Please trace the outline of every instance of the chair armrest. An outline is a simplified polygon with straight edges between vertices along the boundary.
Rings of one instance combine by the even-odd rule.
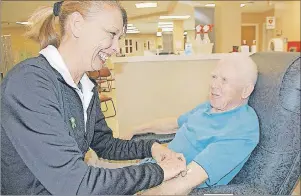
[[[170,118],[165,118],[157,119],[151,122],[140,125],[132,128],[131,130],[132,130],[134,135],[141,134],[149,133],[162,134],[171,134],[176,132],[178,128],[177,119],[178,118],[172,117],[168,117]]]
[[[188,194],[191,195],[195,195],[214,194],[224,194],[243,195],[265,195],[269,194],[268,191],[263,188],[259,186],[244,184],[232,184],[230,185],[224,185],[207,188],[200,188],[202,189],[197,188],[193,190]]]
[[[169,134],[162,134],[148,133],[144,133],[142,134],[137,134],[133,136],[131,140],[137,141],[140,140],[156,140],[161,144],[166,143],[170,143],[168,142],[172,141],[175,136],[175,133]]]

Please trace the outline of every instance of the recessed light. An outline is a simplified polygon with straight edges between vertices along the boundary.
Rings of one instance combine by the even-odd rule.
[[[182,16],[160,16],[160,19],[186,19],[190,18],[190,15],[186,15]]]
[[[246,6],[246,4],[240,4],[240,7],[242,7]]]
[[[210,3],[205,5],[207,7],[215,7],[215,4],[214,3]]]
[[[136,8],[152,8],[157,7],[157,3],[153,2],[149,2],[147,3],[139,3],[135,4],[136,6]]]

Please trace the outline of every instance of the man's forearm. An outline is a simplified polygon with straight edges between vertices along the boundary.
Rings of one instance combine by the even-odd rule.
[[[183,177],[179,176],[179,177],[171,179],[171,180],[165,182],[158,186],[148,190],[144,191],[141,195],[187,195],[193,189],[186,183],[182,183],[185,182],[185,178],[184,180]]]
[[[187,175],[183,177],[181,175],[176,178],[174,178],[161,184],[161,185],[143,192],[142,195],[186,195],[190,193],[193,188],[194,188],[205,181],[208,177],[206,172],[205,171],[201,166],[194,162],[193,162],[188,165],[187,170],[188,168]]]
[[[172,130],[176,129],[178,126],[177,122],[177,118],[173,117],[169,118],[160,119],[156,120],[150,123],[144,124],[133,128],[133,131],[135,134],[140,133],[144,133],[146,129],[147,130],[151,130],[150,129],[154,131],[155,132],[164,132],[168,131],[172,132]]]

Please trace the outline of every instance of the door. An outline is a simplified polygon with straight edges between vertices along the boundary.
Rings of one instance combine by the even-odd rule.
[[[246,40],[247,45],[251,46],[250,47],[250,49],[253,44],[253,40],[259,41],[257,40],[256,39],[256,26],[242,26],[241,29],[241,44],[243,44],[243,40]]]

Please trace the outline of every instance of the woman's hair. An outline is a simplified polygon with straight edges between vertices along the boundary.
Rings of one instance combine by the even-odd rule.
[[[25,35],[29,38],[36,41],[40,43],[41,50],[49,45],[57,47],[60,45],[61,37],[65,35],[65,24],[68,16],[74,12],[78,12],[84,17],[90,15],[99,11],[104,8],[103,4],[107,4],[113,6],[120,9],[123,19],[123,25],[126,30],[127,24],[127,14],[125,10],[118,2],[119,1],[113,0],[109,1],[105,0],[106,1],[65,1],[58,3],[61,4],[58,10],[59,30],[57,30],[55,22],[56,17],[53,11],[54,11],[53,7],[47,6],[49,7],[42,7],[36,10],[31,16],[28,21],[29,23],[29,28]]]

